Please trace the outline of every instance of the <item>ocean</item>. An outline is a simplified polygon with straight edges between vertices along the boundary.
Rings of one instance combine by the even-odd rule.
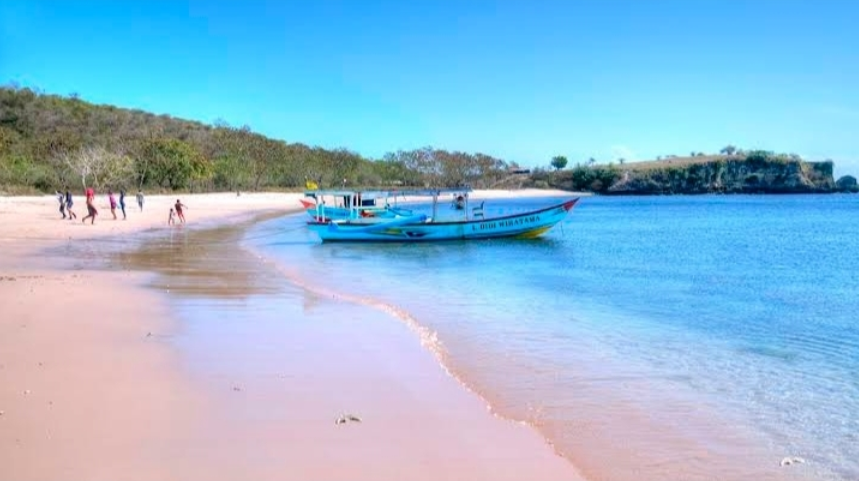
[[[407,244],[322,244],[304,227],[306,213],[262,222],[245,233],[244,245],[275,263],[293,285],[384,311],[393,322],[406,321],[454,378],[481,397],[500,416],[534,426],[556,450],[583,470],[605,479],[781,479],[859,480],[859,313],[859,271],[854,264],[859,247],[859,196],[739,196],[585,197],[564,222],[539,239]],[[560,198],[487,200],[486,216],[548,206]],[[805,463],[780,466],[783,458],[801,457]]]

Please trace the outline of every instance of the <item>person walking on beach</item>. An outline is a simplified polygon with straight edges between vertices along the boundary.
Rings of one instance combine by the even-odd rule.
[[[94,190],[91,188],[87,188],[85,192],[88,215],[81,220],[83,224],[87,219],[91,218],[91,225],[94,224],[95,219],[98,214],[97,210],[94,204]]]
[[[55,191],[56,194],[59,202],[59,210],[62,215],[62,219],[66,219],[65,204],[65,200],[64,195],[60,192],[59,191]]]
[[[136,196],[136,199],[139,206],[140,211],[142,212],[144,203],[144,196],[141,190],[139,190]]]
[[[174,206],[176,214],[179,218],[180,222],[184,224],[186,222],[184,217],[183,208],[187,208],[187,206],[181,203],[181,202],[178,198]]]
[[[123,215],[123,220],[127,220],[126,212],[125,195],[125,191],[126,190],[122,189],[120,191],[119,204],[121,211]]]
[[[73,202],[72,195],[67,187],[65,191],[64,199],[66,207],[66,210],[69,216],[69,220],[77,219],[77,217],[73,210]]]
[[[174,208],[171,207],[169,213],[168,221],[168,225],[174,225],[175,223],[174,217],[175,213]]]
[[[113,215],[113,219],[117,221],[116,209],[117,205],[115,197],[111,189],[108,192],[108,198],[110,206],[111,214]]]

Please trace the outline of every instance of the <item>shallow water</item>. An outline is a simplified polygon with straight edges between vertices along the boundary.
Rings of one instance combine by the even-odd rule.
[[[153,342],[167,342],[181,353],[174,368],[185,372],[211,420],[193,432],[207,441],[188,442],[187,447],[223,478],[281,479],[284,472],[309,479],[394,479],[408,471],[422,479],[459,479],[470,476],[477,479],[521,479],[530,475],[543,479],[569,479],[575,470],[545,449],[537,434],[496,420],[482,411],[481,400],[460,389],[417,342],[432,336],[415,336],[416,324],[406,325],[395,321],[385,306],[358,298],[340,296],[293,281],[279,264],[237,245],[247,225],[162,231],[137,243],[126,237],[97,245],[80,245],[76,256],[88,252],[107,268],[152,271],[149,284],[168,295],[171,319],[178,321],[164,330],[147,333]],[[281,230],[260,230],[244,240],[258,242],[282,236]],[[346,413],[359,417],[360,429],[346,427],[334,422]],[[432,426],[423,426],[419,435],[402,427],[432,420]],[[432,466],[432,470],[414,471],[419,466]]]
[[[449,370],[502,415],[533,424],[584,472],[600,479],[751,479],[859,479],[859,338],[854,302],[859,296],[859,273],[852,264],[859,247],[859,196],[722,196],[583,199],[566,221],[540,239],[389,245],[323,244],[302,227],[303,215],[268,221],[249,231],[245,244],[279,263],[280,272],[297,284],[382,309],[415,324]],[[554,199],[487,201],[487,215],[549,205]],[[802,456],[807,463],[785,467],[778,466],[784,456]]]

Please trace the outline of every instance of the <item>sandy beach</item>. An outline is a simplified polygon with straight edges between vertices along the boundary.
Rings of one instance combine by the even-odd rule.
[[[5,310],[0,320],[0,479],[395,479],[582,479],[575,467],[557,454],[532,428],[494,417],[480,399],[451,379],[407,327],[382,315],[369,328],[334,318],[326,330],[308,329],[302,338],[280,340],[278,355],[238,379],[218,376],[214,367],[208,376],[188,367],[185,353],[169,339],[184,328],[172,313],[169,294],[152,286],[153,275],[176,259],[169,250],[137,259],[105,269],[94,266],[101,245],[113,250],[138,249],[134,241],[144,232],[165,236],[182,228],[209,239],[203,227],[239,225],[261,215],[298,212],[300,193],[178,195],[186,206],[187,226],[167,227],[167,213],[177,196],[147,196],[142,213],[131,194],[127,199],[127,220],[114,220],[103,196],[99,196],[99,216],[94,225],[80,223],[85,207],[82,196],[76,198],[77,221],[62,220],[55,197],[0,197],[0,299]],[[194,259],[191,246],[185,253],[209,279],[229,279],[236,287],[245,284],[238,272],[251,276],[267,270],[266,264],[229,242],[210,242],[203,255]],[[351,392],[347,403],[363,420],[343,425],[334,423],[344,408],[343,386]],[[535,195],[529,191],[474,192],[475,199]],[[280,375],[276,380],[257,371],[276,367]],[[81,244],[96,253],[80,260]]]

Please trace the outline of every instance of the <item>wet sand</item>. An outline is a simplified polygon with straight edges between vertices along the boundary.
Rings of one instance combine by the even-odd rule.
[[[59,224],[43,198],[31,202],[5,198],[0,202],[1,300],[5,311],[0,322],[0,469],[1,479],[373,479],[399,477],[414,479],[581,479],[574,467],[551,450],[532,428],[495,418],[480,401],[446,375],[411,330],[382,314],[320,298],[289,286],[263,261],[235,246],[236,229],[199,231],[189,228],[158,233],[135,254],[135,242],[97,245],[101,235],[137,233],[163,224],[154,217],[133,227],[120,227],[126,222],[99,219],[95,225]],[[284,209],[281,196],[254,201],[251,194],[227,208],[224,194],[219,199],[185,196],[182,201],[204,212],[208,201],[210,226]],[[214,350],[205,332],[221,332],[211,320],[244,336],[245,343],[234,344],[232,335],[221,338],[231,349]],[[362,422],[334,423],[347,410],[361,416]],[[266,308],[266,302],[280,302],[278,309]],[[104,251],[113,253],[104,264]]]
[[[104,271],[105,253],[133,249],[144,235],[191,231],[194,227],[166,229],[161,210],[152,206],[168,206],[173,198],[150,197],[143,213],[128,213],[129,221],[97,220],[95,225],[60,220],[52,197],[0,198],[0,305],[4,306],[0,322],[0,479],[165,479],[212,476],[218,473],[196,454],[196,442],[206,441],[196,434],[211,422],[205,410],[210,401],[190,388],[180,353],[164,341],[177,329],[165,297],[146,287],[154,277],[149,273],[124,270]],[[237,203],[225,195],[184,197],[199,208],[190,224],[246,218],[262,211],[282,211],[281,203],[291,195],[262,194]]]
[[[0,294],[4,311],[0,328],[0,479],[117,479],[164,479],[183,470],[178,464],[159,462],[163,458],[182,455],[183,449],[176,436],[191,430],[198,421],[195,406],[204,404],[203,400],[189,390],[176,367],[179,361],[173,352],[147,335],[151,332],[168,332],[172,327],[166,304],[141,288],[147,277],[138,273],[78,272],[20,268],[10,269],[4,256]]]

